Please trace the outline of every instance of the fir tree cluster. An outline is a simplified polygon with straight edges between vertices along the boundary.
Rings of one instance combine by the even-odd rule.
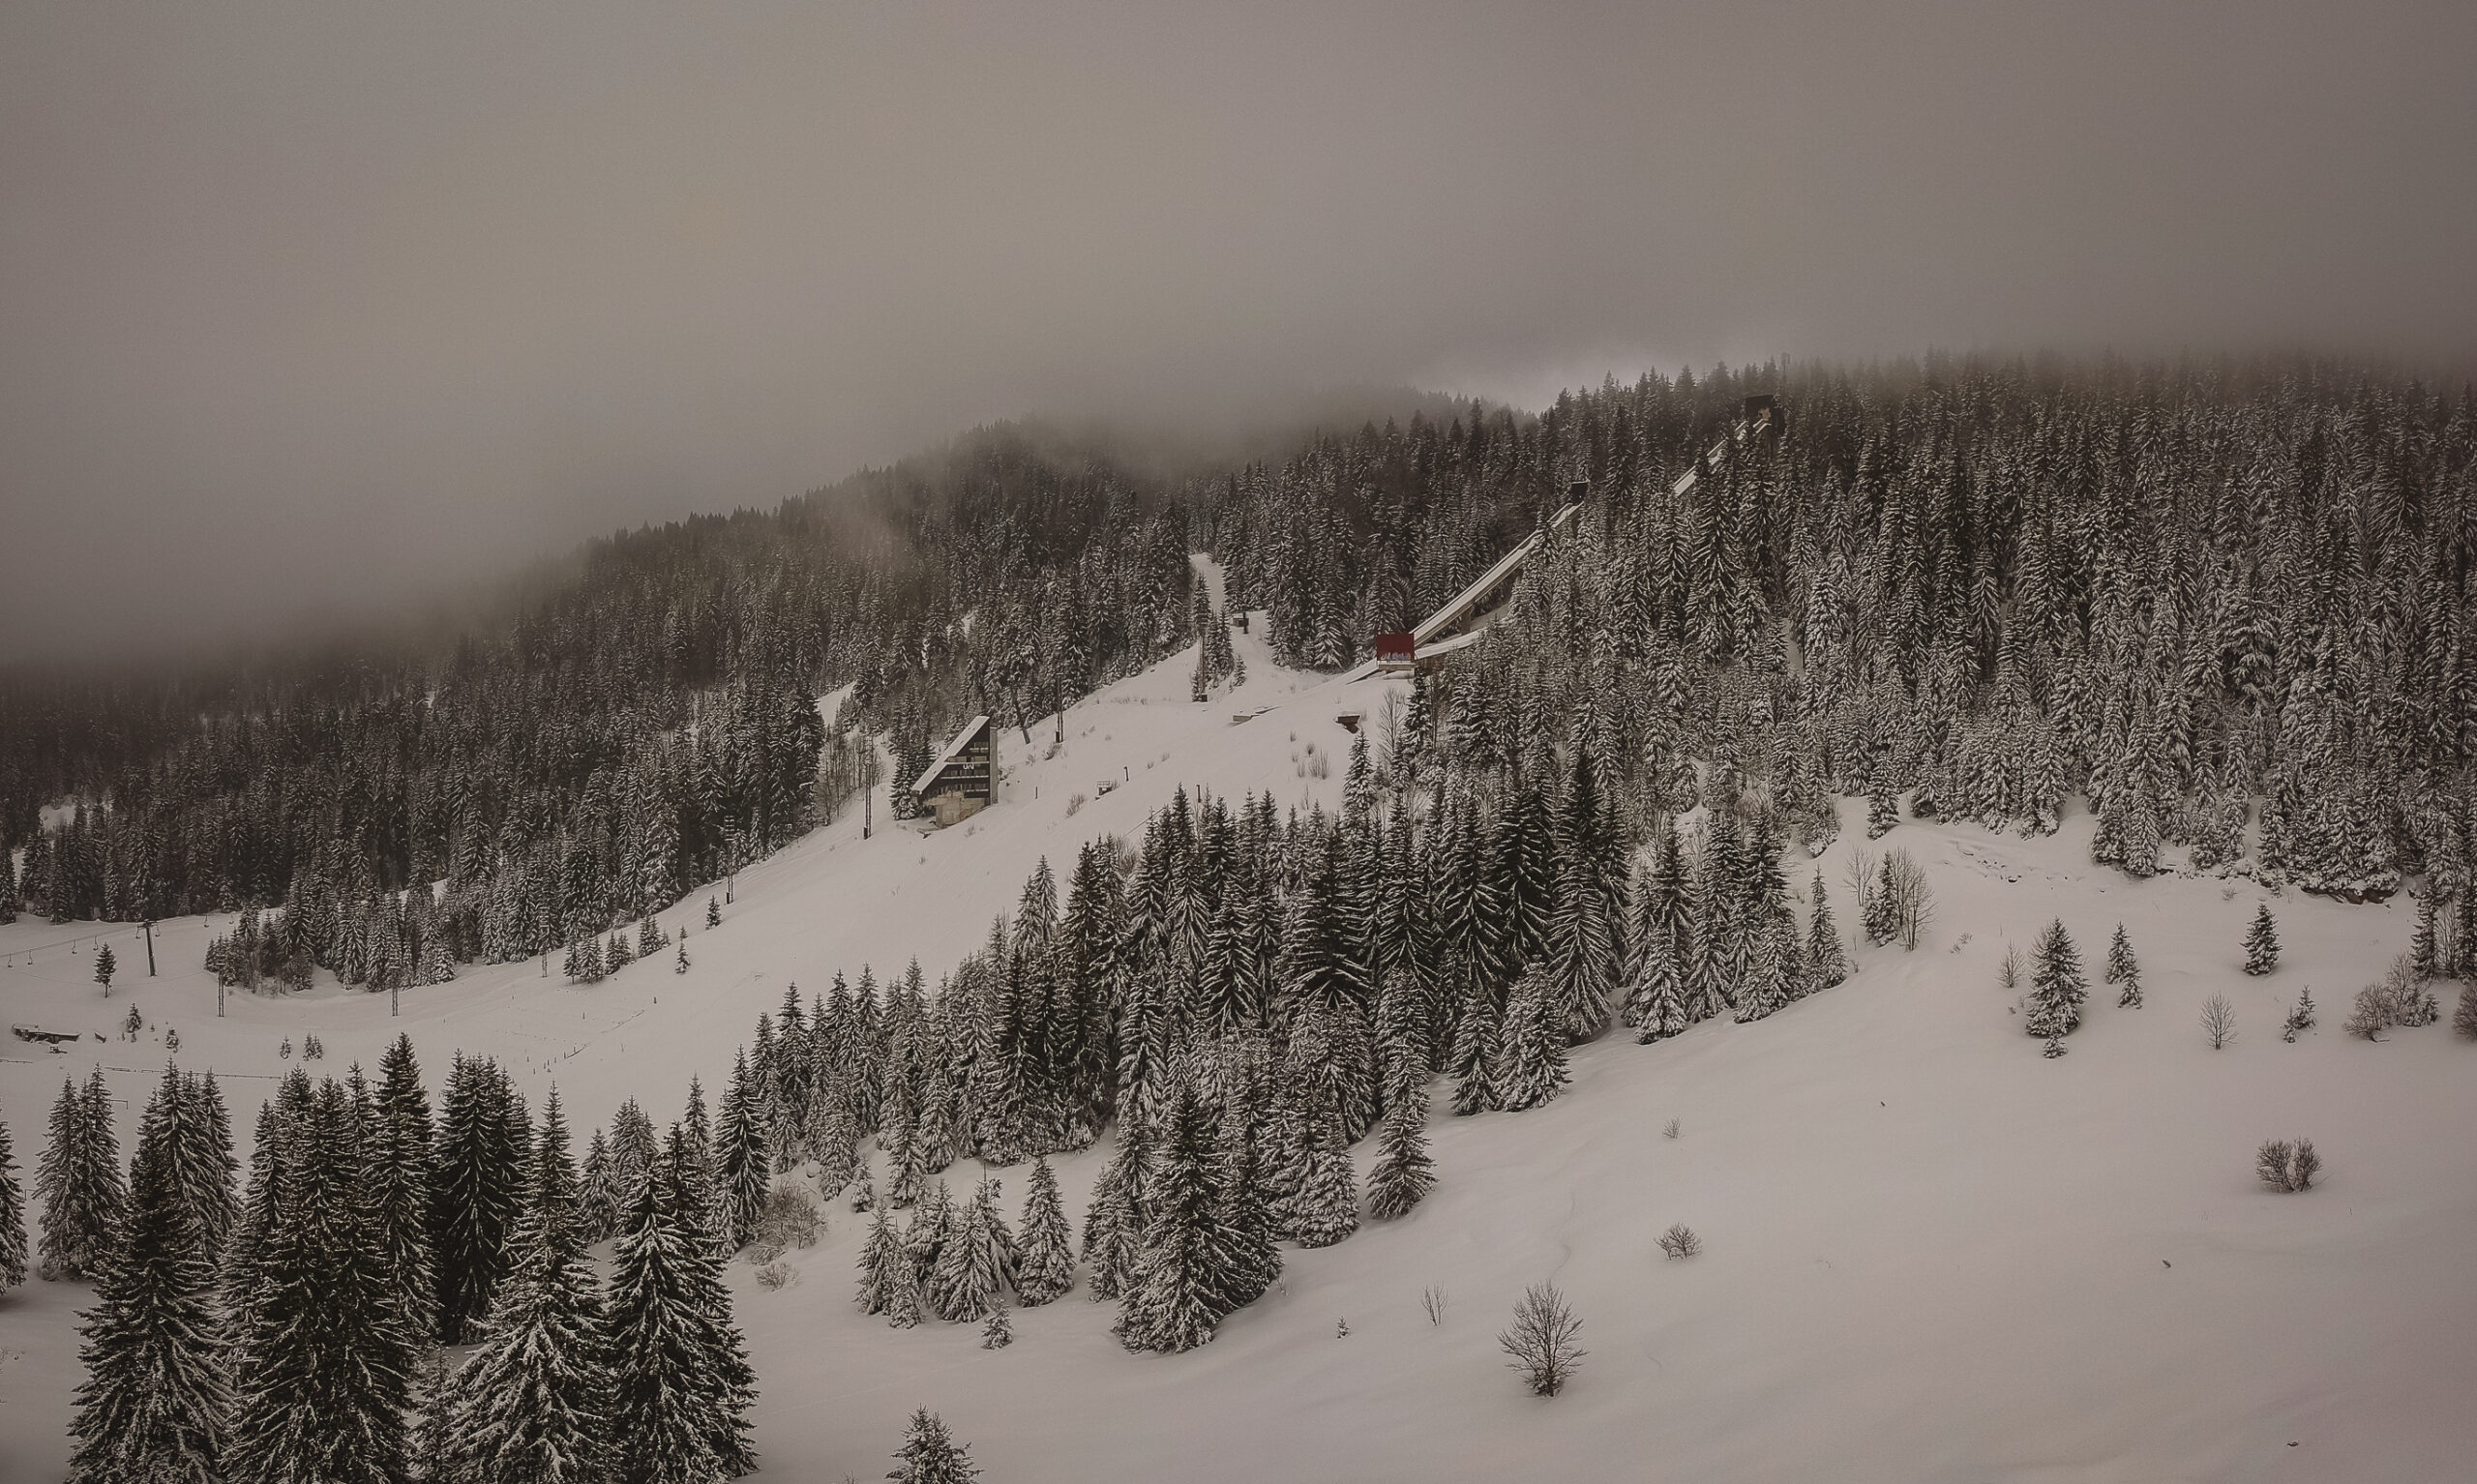
[[[75,1417],[72,1484],[271,1484],[309,1479],[354,1484],[706,1484],[755,1468],[747,1426],[756,1387],[721,1276],[731,1240],[724,1166],[694,1133],[697,1108],[648,1158],[625,1195],[608,1284],[587,1260],[587,1204],[555,1090],[536,1121],[493,1062],[458,1057],[434,1119],[408,1039],[388,1051],[377,1083],[291,1073],[260,1113],[246,1188],[237,1189],[230,1129],[217,1083],[167,1068],[145,1111],[124,1185],[100,1073],[64,1090],[38,1178],[46,1277],[94,1277]],[[15,1178],[0,1142],[0,1280],[23,1276]]]

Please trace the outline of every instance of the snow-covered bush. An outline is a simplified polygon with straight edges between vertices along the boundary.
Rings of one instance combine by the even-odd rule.
[[[1682,1260],[1698,1255],[1703,1248],[1698,1234],[1683,1224],[1674,1224],[1659,1236],[1656,1242],[1669,1260]]]

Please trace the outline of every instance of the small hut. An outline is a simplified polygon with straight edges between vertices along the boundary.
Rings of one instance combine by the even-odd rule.
[[[916,782],[912,790],[941,828],[953,825],[985,808],[991,800],[994,778],[994,739],[989,716],[976,716],[959,731]]]

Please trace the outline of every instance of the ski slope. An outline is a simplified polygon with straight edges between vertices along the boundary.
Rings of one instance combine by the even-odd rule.
[[[1576,1052],[1571,1088],[1537,1112],[1434,1119],[1439,1189],[1411,1216],[1288,1261],[1281,1286],[1185,1356],[1127,1355],[1084,1294],[1015,1314],[1015,1346],[985,1352],[971,1324],[893,1331],[851,1304],[863,1221],[837,1204],[820,1245],[787,1255],[797,1281],[768,1292],[736,1261],[731,1282],[763,1390],[755,1428],[768,1481],[881,1477],[913,1407],[938,1410],[994,1483],[1303,1480],[2426,1481],[2465,1476],[2477,1449],[2477,1050],[2439,1024],[2366,1045],[2337,1031],[2349,995],[2407,942],[2412,908],[2277,899],[2285,962],[2265,980],[2238,973],[2240,935],[2265,891],[2249,880],[2169,876],[2138,884],[2087,865],[2088,818],[2043,842],[1908,821],[1890,838],[1927,865],[1938,912],[1919,951],[1858,948],[1852,980],[1753,1026],[1713,1022],[1653,1048],[1614,1036]],[[871,963],[882,980],[916,955],[933,980],[972,948],[1043,855],[1063,876],[1083,840],[1136,833],[1178,786],[1335,806],[1350,742],[1337,712],[1376,712],[1398,679],[1352,685],[1276,668],[1258,634],[1232,634],[1251,679],[1201,705],[1188,701],[1189,653],[1073,706],[1055,757],[1053,722],[1000,731],[1000,797],[951,831],[887,823],[864,841],[857,807],[732,881],[723,928],[704,931],[701,889],[664,922],[691,925],[684,976],[663,955],[593,987],[570,987],[532,965],[477,967],[402,1001],[322,987],[296,998],[232,995],[223,1021],[198,956],[224,920],[159,924],[155,979],[134,929],[22,922],[0,930],[0,1021],[113,1034],[133,998],[152,1024],[136,1042],[87,1039],[58,1054],[0,1040],[0,1109],[29,1172],[61,1079],[106,1067],[125,1147],[175,1025],[184,1066],[223,1077],[244,1151],[258,1101],[288,1068],[279,1043],[316,1033],[334,1074],[411,1033],[434,1095],[454,1050],[499,1055],[535,1102],[555,1082],[580,1137],[633,1094],[660,1120],[676,1112],[693,1072],[715,1093],[759,1013]],[[80,1285],[36,1283],[0,1300],[0,1481],[57,1479],[66,1459]],[[2044,1060],[1995,980],[1999,961],[2061,915],[2095,973],[2121,920],[2143,963],[2147,1007],[2124,1011],[2101,985],[2067,1057]],[[1525,1395],[1492,1338],[1524,1286],[1557,1281],[1582,1316],[1588,1358],[1565,1396]],[[2261,1140],[2311,1137],[2327,1163],[2314,1192],[2271,1195],[2250,1173]],[[2236,1003],[2237,1041],[2211,1052],[2195,1019],[2212,992]],[[2326,1026],[2283,1045],[2279,1018],[2310,983]],[[1104,1148],[1059,1163],[1076,1227]],[[1848,931],[1843,859],[1865,841],[1854,825],[1819,863]],[[108,1003],[90,977],[95,935],[107,932],[123,969]],[[1673,1221],[1701,1232],[1704,1255],[1667,1262],[1654,1240]],[[1021,1170],[1001,1172],[1010,1216],[1025,1195]]]

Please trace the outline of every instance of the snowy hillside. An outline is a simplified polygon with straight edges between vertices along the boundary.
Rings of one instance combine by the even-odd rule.
[[[754,1424],[766,1480],[878,1477],[914,1407],[938,1410],[995,1484],[1098,1479],[2430,1480],[2455,1476],[2477,1452],[2477,1288],[2465,1260],[2477,1218],[2477,1054],[2441,1024],[2364,1043],[2338,1031],[2348,996],[2408,942],[2409,905],[2348,906],[2290,893],[2274,901],[2288,955],[2272,976],[2239,973],[2241,935],[2267,892],[2250,880],[2164,876],[2139,884],[2091,865],[2088,816],[2041,841],[1907,820],[1891,838],[1926,865],[1938,908],[1919,949],[1861,948],[1851,980],[1752,1025],[1714,1021],[1649,1048],[1620,1030],[1575,1053],[1572,1087],[1542,1110],[1432,1121],[1440,1188],[1409,1217],[1287,1259],[1281,1286],[1185,1355],[1127,1354],[1084,1295],[1015,1314],[1015,1346],[989,1352],[970,1324],[894,1331],[851,1304],[862,1221],[841,1205],[779,1291],[734,1262],[731,1286],[763,1392]],[[233,994],[223,1021],[199,953],[224,921],[160,923],[152,980],[135,932],[108,929],[122,973],[107,1003],[91,977],[96,924],[0,927],[0,999],[12,1024],[98,1033],[54,1054],[14,1038],[0,1045],[0,1109],[29,1168],[61,1079],[104,1067],[126,1143],[175,1027],[184,1068],[217,1072],[242,1127],[288,1066],[279,1048],[315,1034],[336,1073],[409,1031],[434,1084],[457,1049],[500,1056],[531,1100],[556,1084],[580,1132],[634,1095],[665,1119],[696,1074],[716,1090],[760,1013],[841,971],[951,968],[1044,856],[1062,871],[1085,840],[1136,833],[1178,787],[1335,806],[1349,739],[1338,714],[1377,714],[1390,681],[1337,682],[1278,668],[1259,637],[1237,636],[1249,681],[1203,705],[1187,699],[1192,651],[1074,705],[1053,755],[1054,722],[1000,735],[1000,795],[987,812],[943,833],[885,820],[864,841],[858,809],[735,877],[720,929],[701,927],[702,889],[671,912],[694,966],[643,961],[600,985],[572,988],[535,963],[480,967],[389,1002],[332,984],[289,999]],[[64,1468],[81,1285],[37,1282],[0,1300],[0,1480],[51,1479]],[[2001,959],[2060,916],[2094,970],[2120,921],[2142,958],[2146,1005],[2123,1010],[2102,986],[2066,1057],[2044,1059],[1996,979]],[[1524,1286],[1547,1278],[1573,1300],[1589,1355],[1566,1395],[1529,1397],[1493,1339]],[[2303,1136],[2328,1162],[2312,1193],[2271,1194],[2251,1172],[2258,1143]],[[1077,1226],[1107,1147],[1058,1162]],[[2236,1040],[2213,1052],[2196,1020],[2211,994],[2234,1002]],[[1842,838],[1817,864],[1836,896],[1865,805],[1848,802]],[[2326,1024],[2283,1044],[2279,1020],[2309,984]],[[1655,1240],[1673,1222],[1701,1233],[1703,1254],[1669,1261]],[[134,1044],[115,1035],[131,1002],[149,1022]],[[1025,1194],[1021,1167],[1001,1172],[1010,1215]]]

